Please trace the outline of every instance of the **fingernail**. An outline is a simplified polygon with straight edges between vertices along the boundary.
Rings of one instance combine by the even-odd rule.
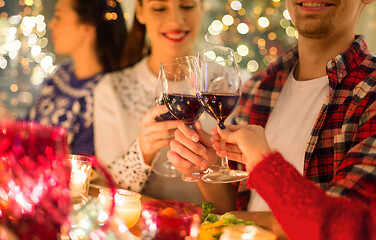
[[[199,140],[199,137],[197,135],[193,135],[191,139],[196,142],[200,141]]]
[[[221,122],[217,125],[223,130],[226,129],[226,128],[223,122]]]

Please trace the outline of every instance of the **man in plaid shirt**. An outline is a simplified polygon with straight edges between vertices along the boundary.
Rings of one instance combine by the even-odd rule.
[[[323,189],[335,195],[340,195],[355,199],[359,199],[367,202],[376,192],[376,93],[375,89],[376,71],[376,56],[369,53],[363,36],[357,36],[355,40],[347,50],[328,62],[327,67],[327,72],[329,83],[329,93],[326,97],[310,134],[304,157],[304,175]],[[288,76],[290,71],[298,60],[298,50],[294,48],[282,56],[275,62],[269,66],[267,71],[257,75],[244,86],[237,119],[238,124],[253,124],[265,127]],[[243,193],[239,194],[238,209],[244,209],[245,204],[249,201],[247,189],[243,189]]]
[[[285,0],[293,22],[299,33],[298,46],[285,53],[268,66],[267,70],[254,76],[245,86],[238,110],[237,124],[255,124],[264,127],[266,137],[271,147],[276,149],[305,176],[329,194],[368,202],[376,193],[376,56],[368,50],[363,36],[355,36],[356,22],[363,7],[376,0],[335,0],[331,1],[295,0]],[[183,173],[191,162],[205,167],[213,156],[213,151],[207,135],[197,125],[197,132],[187,128],[181,124],[175,134],[175,139],[170,143],[171,148],[168,154],[169,160]],[[227,211],[235,208],[235,200],[229,187],[218,184],[208,184],[198,183],[206,200],[214,203],[219,212]],[[240,183],[236,208],[254,210],[249,200],[249,192],[244,183]],[[295,95],[296,91],[303,94]]]

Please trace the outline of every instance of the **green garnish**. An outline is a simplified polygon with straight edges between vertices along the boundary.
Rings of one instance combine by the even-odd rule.
[[[206,203],[202,203],[201,206],[202,210],[202,214],[201,223],[205,221],[209,215],[211,211],[215,209],[214,204],[209,202],[204,202]]]

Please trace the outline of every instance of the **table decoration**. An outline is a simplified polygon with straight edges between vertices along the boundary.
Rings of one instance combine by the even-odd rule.
[[[120,219],[115,216],[114,215],[115,200],[108,207],[104,207],[96,198],[91,198],[88,202],[77,209],[73,209],[69,217],[69,220],[66,225],[70,239],[75,240],[86,240],[84,239],[102,240],[135,239],[134,237]],[[113,200],[116,192],[114,183],[109,173],[98,161],[94,155],[91,158],[93,168],[94,167],[102,173],[107,182]]]
[[[124,223],[129,228],[133,227],[139,219],[141,211],[141,199],[140,201],[141,196],[139,193],[129,190],[121,189],[117,189],[114,197],[115,201],[115,214],[117,214]],[[98,197],[99,202],[103,204],[107,208],[112,204],[113,198],[111,193],[109,189],[105,188],[101,188]]]
[[[71,193],[69,186],[71,171],[71,165],[67,158],[68,148],[66,132],[63,127],[43,125],[35,122],[21,121],[0,121],[0,128],[0,227],[2,239],[9,239],[11,235],[20,240],[31,240],[46,239],[51,240],[63,239],[62,229],[69,231],[77,226],[77,221],[85,222],[83,217],[93,203],[84,201],[78,204],[71,202]],[[117,237],[122,235],[116,235],[120,228],[115,231],[112,225],[118,221],[112,218],[114,205],[112,205],[102,216],[106,215],[108,220],[99,226],[92,229],[88,237],[92,239],[119,239],[110,237],[113,231]],[[113,181],[105,169],[94,159],[93,166],[102,171],[113,194],[115,193]],[[85,207],[75,208],[79,205]],[[91,217],[95,211],[91,211]]]
[[[64,128],[52,126],[44,126],[35,122],[17,121],[2,121],[0,124],[0,172],[0,224],[10,231],[20,239],[58,239],[58,234],[61,226],[64,222],[70,212],[70,193],[68,188],[70,173],[70,165],[65,159],[67,152],[66,132]]]
[[[71,191],[71,196],[74,203],[77,199],[79,201],[82,197],[82,195],[86,197],[88,196],[89,187],[91,175],[92,165],[92,159],[88,156],[81,155],[77,155],[71,154],[73,155],[68,155],[67,159],[71,164],[72,167],[71,170],[70,182],[69,187]]]
[[[189,238],[190,239],[197,239],[199,231],[200,225],[201,208],[191,203],[178,201],[164,200],[155,200],[143,203],[141,217],[142,221],[141,234],[143,240],[163,240],[167,239],[182,240]]]
[[[104,206],[97,198],[92,198],[77,211],[73,211],[70,217],[70,226],[69,235],[70,239],[75,240],[134,240],[138,239],[129,230],[129,229],[122,220],[116,213],[110,218],[108,207]],[[104,222],[108,222],[109,224],[107,228],[103,228]]]

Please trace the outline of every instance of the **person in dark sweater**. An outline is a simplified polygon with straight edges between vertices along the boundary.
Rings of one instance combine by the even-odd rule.
[[[68,139],[73,154],[83,154],[94,155],[93,118],[94,105],[93,94],[94,89],[104,73],[121,69],[123,49],[127,39],[127,33],[126,24],[120,4],[116,1],[96,0],[59,0],[56,5],[54,17],[48,26],[52,31],[52,39],[56,53],[71,56],[69,62],[60,65],[50,78],[46,79],[35,102],[29,110],[26,119],[38,121],[43,124],[61,125],[67,129]]]

